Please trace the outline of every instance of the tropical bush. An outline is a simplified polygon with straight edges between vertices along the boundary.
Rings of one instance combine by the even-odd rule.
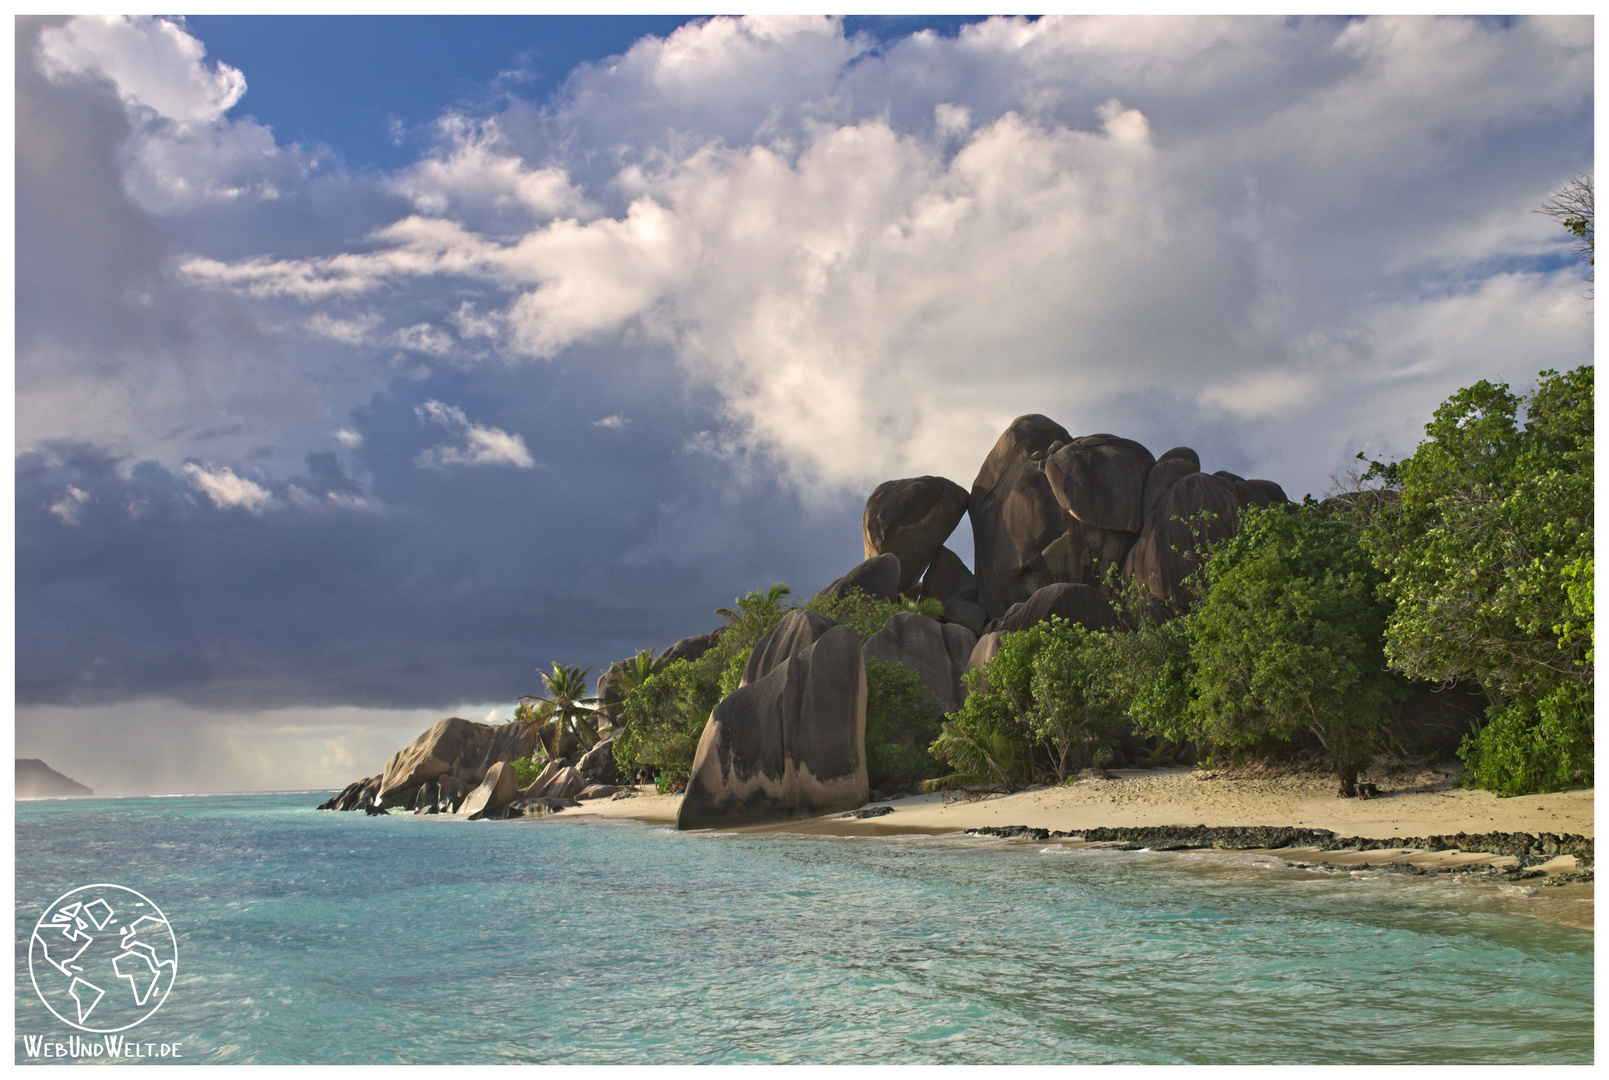
[[[1401,492],[1399,500],[1372,516],[1363,541],[1385,578],[1381,592],[1396,605],[1386,625],[1386,648],[1392,667],[1412,677],[1441,682],[1464,678],[1479,682],[1490,700],[1485,726],[1462,747],[1469,782],[1507,795],[1592,784],[1594,641],[1592,628],[1594,439],[1593,368],[1585,366],[1565,373],[1543,371],[1533,393],[1517,397],[1503,384],[1481,382],[1458,392],[1438,409],[1414,455],[1395,464],[1372,463],[1368,473]]]
[[[535,761],[533,756],[529,755],[523,758],[517,759],[511,762],[516,772],[520,787],[524,788],[534,782],[543,770],[546,763]]]
[[[1317,738],[1335,766],[1343,795],[1354,795],[1357,776],[1372,760],[1390,703],[1403,693],[1402,683],[1385,669],[1384,630],[1389,607],[1376,596],[1382,579],[1359,542],[1359,526],[1346,515],[1326,513],[1310,499],[1302,506],[1247,507],[1235,535],[1215,544],[1197,575],[1205,594],[1183,624],[1190,655],[1189,696],[1184,716],[1190,734],[1236,752],[1274,740],[1287,741],[1304,730]]]
[[[620,708],[620,722],[624,730],[612,747],[618,765],[627,776],[635,776],[642,767],[689,770],[708,715],[721,698],[718,676],[700,661],[676,660],[628,692]]]
[[[934,776],[943,770],[929,750],[929,746],[939,734],[943,715],[940,706],[915,673],[900,665],[869,659],[866,663],[867,695],[865,754],[870,785],[873,789],[892,790],[903,789]]]
[[[1108,729],[1121,718],[1120,700],[1112,693],[1110,636],[1057,618],[1003,636],[997,655],[980,671],[969,672],[965,678],[970,693],[962,707],[946,719],[930,751],[953,770],[924,784],[925,791],[946,787],[1015,789],[1032,783],[1042,767],[1060,781],[1077,765],[1099,763]]]
[[[933,599],[906,599],[886,601],[871,595],[858,588],[851,588],[844,596],[828,599],[812,599],[801,606],[851,628],[863,643],[880,629],[896,614],[909,611],[937,619],[943,616],[943,603]]]
[[[646,678],[627,678],[617,714],[622,731],[612,750],[624,774],[634,776],[645,767],[653,770],[664,788],[688,776],[708,715],[721,698],[736,688],[754,645],[790,608],[786,603],[789,587],[778,582],[767,589],[754,591],[736,599],[734,609],[716,609],[726,621],[715,644],[695,660],[653,661],[656,666]],[[640,654],[634,660],[634,668],[651,667]]]

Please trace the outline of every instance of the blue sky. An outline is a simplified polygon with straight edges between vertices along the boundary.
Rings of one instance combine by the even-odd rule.
[[[881,480],[934,473],[968,485],[998,434],[1018,414],[1041,411],[1077,434],[1110,431],[1151,447],[1193,446],[1206,467],[1277,480],[1291,495],[1323,494],[1358,454],[1407,454],[1437,402],[1480,377],[1526,385],[1538,370],[1591,362],[1591,303],[1562,231],[1533,210],[1593,159],[1590,19],[993,19],[243,18],[191,19],[29,18],[17,20],[16,439],[17,748],[95,787],[194,790],[334,784],[372,772],[389,752],[441,715],[502,716],[551,661],[595,666],[717,626],[713,609],[780,579],[809,594],[859,560],[863,499]]]
[[[496,108],[508,97],[540,99],[555,93],[575,67],[622,53],[642,37],[667,35],[694,17],[665,15],[611,16],[330,16],[326,17],[210,15],[188,17],[187,22],[213,59],[252,73],[249,96],[229,111],[234,118],[249,115],[272,128],[281,143],[323,143],[337,150],[352,170],[403,168],[428,148],[428,127],[449,107]],[[953,37],[962,25],[982,20],[983,16],[848,16],[844,31],[892,41],[925,29]]]

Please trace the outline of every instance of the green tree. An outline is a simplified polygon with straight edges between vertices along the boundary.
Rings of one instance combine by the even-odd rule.
[[[1046,748],[1058,783],[1066,780],[1070,763],[1099,765],[1100,747],[1108,729],[1121,719],[1120,700],[1114,692],[1112,677],[1113,656],[1106,646],[1110,635],[1070,624],[1065,635],[1054,635],[1032,659],[1030,685],[1031,703],[1027,719],[1033,738]]]
[[[1188,711],[1194,667],[1191,657],[1188,616],[1182,613],[1177,603],[1155,599],[1136,582],[1114,581],[1112,592],[1125,630],[1107,635],[1103,645],[1102,665],[1106,681],[1106,691],[1139,734],[1158,736],[1177,745],[1198,740],[1198,733]]]
[[[665,662],[657,657],[652,649],[643,649],[635,653],[630,662],[625,665],[621,678],[621,697],[642,685],[650,678],[664,669]]]
[[[1076,749],[1092,750],[1107,726],[1119,719],[1118,702],[1109,691],[1107,636],[1055,617],[1002,637],[998,653],[981,672],[967,673],[969,693],[964,705],[946,720],[930,751],[954,770],[926,787],[1001,787],[1009,791],[1032,782],[1041,760],[1061,780]]]
[[[1206,593],[1187,619],[1191,663],[1190,698],[1185,710],[1194,734],[1238,752],[1272,739],[1287,740],[1304,728],[1316,736],[1335,766],[1342,796],[1355,796],[1357,774],[1370,763],[1391,701],[1400,694],[1400,684],[1386,671],[1383,644],[1387,607],[1376,596],[1382,578],[1359,543],[1358,525],[1345,515],[1327,514],[1310,499],[1301,507],[1246,508],[1235,536],[1214,544],[1200,572]]]
[[[900,665],[869,659],[866,663],[867,699],[865,751],[869,782],[877,789],[904,788],[937,775],[942,769],[928,748],[941,732],[942,709],[916,673]]]
[[[591,716],[597,699],[587,695],[587,676],[592,669],[553,662],[551,672],[539,672],[547,692],[545,698],[527,694],[515,700],[529,707],[523,715],[516,708],[516,717],[534,725],[540,741],[545,731],[551,733],[543,750],[551,757],[560,757],[564,734],[568,731],[574,734],[584,748],[596,743],[596,731],[584,720]]]
[[[735,600],[737,611],[722,608],[715,612],[733,622],[748,618],[775,623],[788,609],[784,602],[791,593],[791,588],[784,583],[778,582],[764,590],[754,590]]]
[[[1584,366],[1562,374],[1544,370],[1533,393],[1516,397],[1506,385],[1482,381],[1457,393],[1438,409],[1414,455],[1393,465],[1373,462],[1365,478],[1379,477],[1400,490],[1400,499],[1374,515],[1363,537],[1370,554],[1387,576],[1381,592],[1397,605],[1387,625],[1386,642],[1392,666],[1412,677],[1442,682],[1464,677],[1480,683],[1491,702],[1485,726],[1461,750],[1475,784],[1508,794],[1592,783],[1593,636],[1591,628],[1593,564],[1593,368]]]
[[[708,666],[695,661],[679,660],[669,663],[627,694],[621,708],[621,724],[625,730],[612,748],[619,766],[630,775],[647,766],[673,778],[684,778],[690,770],[707,717],[721,696],[717,679]]]

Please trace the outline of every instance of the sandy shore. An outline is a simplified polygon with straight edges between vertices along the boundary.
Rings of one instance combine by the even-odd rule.
[[[1330,830],[1339,834],[1379,838],[1486,832],[1572,833],[1595,836],[1593,790],[1502,799],[1488,792],[1453,788],[1448,775],[1431,771],[1384,780],[1379,799],[1337,799],[1333,776],[1304,774],[1267,778],[1245,778],[1181,768],[1154,770],[1117,770],[1111,780],[1091,780],[978,799],[955,799],[935,794],[872,804],[892,806],[892,812],[880,818],[848,822],[834,815],[769,827],[812,832],[829,823],[832,830],[872,833],[936,833],[988,826],[1018,825],[1074,832],[1089,827],[1185,825],[1230,826],[1293,826]],[[659,796],[648,792],[629,799],[594,802],[562,812],[566,815],[593,815],[673,824],[681,796]]]
[[[1109,778],[981,798],[957,799],[935,794],[869,804],[892,807],[889,814],[858,820],[837,814],[741,830],[847,836],[940,835],[981,827],[1017,825],[1071,833],[1094,827],[1191,826],[1272,826],[1330,830],[1338,835],[1381,839],[1503,832],[1595,835],[1593,790],[1510,798],[1454,787],[1448,774],[1430,770],[1381,778],[1382,796],[1366,800],[1336,798],[1334,777],[1315,773],[1262,777],[1183,769],[1114,771]],[[1474,863],[1513,866],[1515,859],[1474,852],[1397,850],[1360,852],[1289,848],[1277,852],[1282,858],[1340,866],[1399,863],[1439,870]],[[647,787],[634,797],[586,803],[555,816],[621,818],[673,825],[681,796],[655,794]],[[1543,890],[1554,902],[1537,908],[1539,917],[1591,929],[1593,885],[1576,883]],[[1562,856],[1540,866],[1551,875],[1577,870],[1573,856]],[[1509,886],[1504,889],[1535,895],[1534,886]]]

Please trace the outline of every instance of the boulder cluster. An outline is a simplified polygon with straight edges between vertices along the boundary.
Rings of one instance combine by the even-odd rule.
[[[533,782],[521,788],[513,762],[531,755],[538,735],[530,725],[515,720],[498,726],[452,717],[443,719],[391,757],[382,773],[352,783],[317,809],[387,814],[393,808],[407,808],[416,814],[461,813],[473,819],[514,817],[577,805],[579,800],[612,796],[620,790],[612,740],[606,740],[576,758],[555,758]]]
[[[912,669],[947,713],[965,702],[964,673],[985,665],[998,651],[1000,636],[1057,616],[1092,629],[1112,629],[1121,622],[1109,592],[1113,568],[1154,598],[1190,604],[1184,580],[1194,568],[1196,547],[1233,534],[1243,507],[1289,501],[1277,483],[1203,471],[1195,451],[1179,446],[1157,458],[1135,441],[1103,433],[1076,438],[1043,415],[1027,415],[1013,421],[987,456],[969,492],[950,479],[928,476],[887,481],[872,491],[863,514],[864,561],[822,589],[817,598],[837,598],[855,589],[884,600],[912,597],[942,601],[943,619],[900,612],[856,650],[853,633],[812,612],[792,612],[757,644],[740,689],[717,705],[701,739],[678,821],[678,828],[729,826],[853,809],[866,801],[864,660],[873,659]],[[976,560],[972,568],[945,544],[964,516],[971,517]],[[824,647],[834,633],[843,643]]]
[[[943,618],[902,611],[861,645],[854,631],[812,611],[791,611],[756,644],[737,690],[717,704],[700,739],[678,819],[678,828],[730,827],[855,809],[869,798],[865,757],[866,659],[898,664],[914,671],[947,713],[964,704],[964,673],[983,666],[997,653],[1001,636],[1056,616],[1092,629],[1114,629],[1120,622],[1110,591],[1113,572],[1155,598],[1187,606],[1197,546],[1234,534],[1242,508],[1289,501],[1277,483],[1204,471],[1195,450],[1179,446],[1156,458],[1140,443],[1104,433],[1075,438],[1053,420],[1033,413],[1015,419],[992,447],[969,491],[947,478],[928,476],[885,481],[867,499],[862,524],[865,560],[816,594],[830,600],[857,590],[888,602],[904,597],[939,600]],[[405,804],[420,813],[452,811],[479,817],[513,816],[615,791],[614,763],[607,740],[581,758],[553,760],[533,783],[519,790],[510,762],[529,754],[537,738],[525,724],[486,725],[445,719],[391,759],[382,775],[353,783],[323,808],[380,811]],[[696,659],[716,644],[721,630],[680,640],[660,654],[661,660]],[[601,676],[597,698],[606,719],[622,699],[623,660]],[[964,517],[970,517],[976,564],[971,567],[945,544]]]

